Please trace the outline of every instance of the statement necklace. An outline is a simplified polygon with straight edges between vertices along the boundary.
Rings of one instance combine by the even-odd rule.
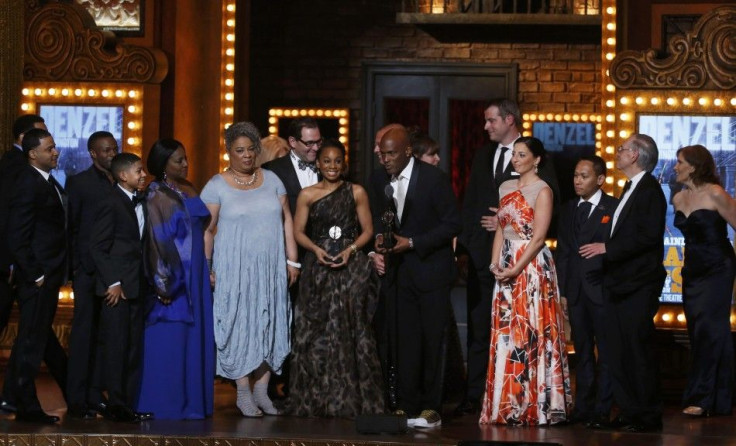
[[[235,183],[241,186],[250,186],[254,184],[257,178],[257,171],[254,171],[252,175],[250,180],[246,181],[244,181],[238,178],[235,174],[233,170],[228,170],[230,173]]]

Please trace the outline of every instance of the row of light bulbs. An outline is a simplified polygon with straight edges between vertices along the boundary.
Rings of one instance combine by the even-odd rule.
[[[223,5],[222,40],[221,86],[220,105],[220,127],[225,130],[233,123],[234,107],[234,88],[235,56],[236,24],[235,13],[236,9],[235,0],[224,0]],[[220,170],[224,171],[229,160],[224,150],[224,138],[221,138],[221,147]]]
[[[142,119],[142,90],[138,87],[131,87],[119,88],[115,87],[101,88],[88,88],[75,84],[35,83],[27,83],[21,91],[23,99],[20,105],[22,113],[36,113],[39,104],[43,104],[47,99],[54,103],[75,103],[79,100],[95,105],[106,104],[124,107],[127,136],[123,142],[126,146],[124,150],[140,154]]]

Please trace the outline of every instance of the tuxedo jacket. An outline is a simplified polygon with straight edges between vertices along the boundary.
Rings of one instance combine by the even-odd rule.
[[[650,173],[646,173],[634,189],[621,211],[618,219],[605,245],[607,251],[604,255],[605,267],[605,287],[614,294],[624,294],[632,292],[642,287],[662,287],[667,274],[663,265],[665,219],[667,202],[659,183]]]
[[[406,195],[401,221],[397,222],[396,233],[404,237],[413,239],[414,249],[393,257],[388,263],[396,269],[391,273],[387,272],[383,279],[391,281],[396,279],[411,281],[418,290],[427,291],[451,285],[456,275],[452,239],[460,232],[461,222],[458,212],[457,201],[448,178],[441,170],[428,164],[415,160]],[[385,188],[390,182],[390,177],[384,172],[382,177],[377,177],[371,186],[371,205],[375,232],[379,234],[384,226],[381,218],[387,206],[392,205],[385,195]]]
[[[80,269],[88,274],[94,273],[95,267],[90,251],[90,234],[93,228],[97,223],[97,213],[99,204],[105,201],[110,195],[112,188],[117,186],[110,182],[104,173],[93,165],[86,170],[68,178],[65,186],[69,199],[69,226],[71,238],[72,250],[71,262],[73,270]]]
[[[602,192],[599,203],[592,211],[578,233],[575,229],[575,217],[579,198],[571,199],[564,207],[561,213],[559,221],[556,255],[556,265],[559,285],[562,295],[566,297],[570,305],[574,305],[578,302],[581,295],[585,295],[597,304],[603,305],[603,256],[596,256],[586,260],[578,253],[580,246],[590,243],[604,243],[608,238],[614,211],[618,203],[617,199]]]
[[[498,207],[500,199],[499,194],[499,188],[502,183],[517,176],[510,161],[499,180],[494,179],[495,166],[493,162],[499,144],[495,142],[490,142],[477,150],[472,163],[470,176],[465,191],[462,210],[462,230],[458,238],[459,246],[469,253],[476,268],[487,268],[490,262],[493,240],[495,233],[487,231],[480,225],[481,217],[491,215],[489,207]],[[560,192],[552,162],[547,161],[539,171],[539,176],[552,188],[555,205],[559,204]]]
[[[9,267],[12,263],[12,259],[8,242],[8,235],[7,231],[8,225],[10,200],[15,187],[15,183],[19,174],[28,163],[25,154],[14,145],[0,158],[0,273],[9,271]]]
[[[66,213],[65,209],[66,195],[61,187],[59,191],[34,168],[27,163],[21,168],[15,183],[10,202],[7,232],[8,243],[13,262],[17,267],[20,280],[32,283],[43,275],[47,275],[67,269],[67,246]]]
[[[263,164],[261,167],[269,170],[275,173],[283,183],[287,192],[288,201],[292,217],[295,215],[297,198],[302,188],[291,159],[291,154],[275,159]]]
[[[132,200],[116,185],[110,192],[108,196],[98,207],[96,222],[90,233],[90,252],[96,268],[97,277],[96,294],[105,295],[109,286],[120,281],[126,299],[138,299],[147,286],[143,274],[142,259],[143,243],[139,231],[138,221]],[[146,206],[143,204],[144,216]],[[147,232],[143,230],[144,237]]]

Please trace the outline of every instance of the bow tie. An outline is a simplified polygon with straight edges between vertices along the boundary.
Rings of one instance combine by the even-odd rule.
[[[297,160],[298,166],[300,170],[304,170],[308,168],[314,172],[316,173],[317,171],[316,165],[313,163],[309,163],[302,160]]]
[[[142,194],[136,194],[132,196],[132,201],[135,207],[138,204],[145,202],[145,196]]]

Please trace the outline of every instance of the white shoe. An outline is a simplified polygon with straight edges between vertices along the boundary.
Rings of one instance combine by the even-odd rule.
[[[419,418],[407,418],[407,427],[415,427],[416,423]]]
[[[421,428],[432,428],[441,426],[441,416],[436,411],[432,410],[423,410],[418,418],[412,419],[413,423],[410,427]]]

